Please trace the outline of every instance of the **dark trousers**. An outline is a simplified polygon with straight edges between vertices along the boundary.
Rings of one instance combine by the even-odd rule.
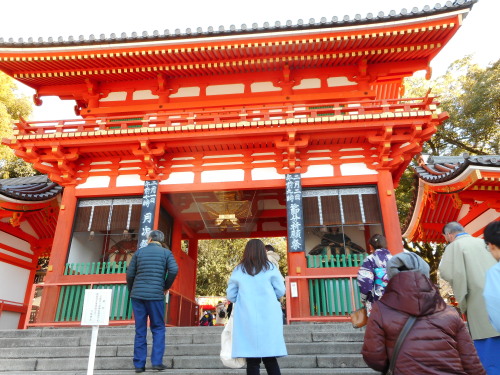
[[[247,358],[247,366],[246,375],[260,375],[260,364],[262,359],[268,375],[281,375],[280,369],[277,361],[276,357],[265,357],[261,358]]]
[[[165,326],[165,302],[162,300],[153,300],[155,301],[137,299],[131,298],[135,322],[135,330],[134,353],[133,363],[136,368],[140,368],[145,367],[147,355],[147,321],[149,316],[150,325],[153,341],[152,345],[151,360],[152,365],[155,366],[163,364],[163,357],[165,349],[165,335],[166,331]]]

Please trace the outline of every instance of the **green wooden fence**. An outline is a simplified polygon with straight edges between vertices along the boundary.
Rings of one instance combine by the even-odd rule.
[[[69,285],[67,286],[61,286],[55,319],[56,322],[69,322],[80,321],[82,315],[85,292],[91,285]],[[132,308],[129,297],[129,293],[126,284],[100,284],[92,286],[95,289],[112,289],[112,300],[109,319],[115,321],[132,319]]]
[[[309,288],[310,310],[311,316],[344,316],[361,307],[360,293],[356,278],[332,278],[325,279],[309,279]],[[307,264],[308,268],[358,267],[361,265],[368,254],[357,254],[343,255],[311,255],[307,256]],[[350,295],[354,292],[354,302]]]
[[[127,267],[127,261],[121,261],[119,262],[100,262],[78,263],[67,263],[64,271],[64,275],[82,275],[105,274],[111,274],[126,273]]]
[[[361,307],[360,292],[355,278],[351,278],[342,278],[314,279],[308,280],[309,286],[310,312],[311,316],[346,316],[351,312]],[[351,296],[354,292],[354,306]]]
[[[307,256],[307,264],[308,268],[316,268],[339,267],[360,267],[364,260],[369,254],[355,254],[347,255],[341,254],[343,255],[311,255]]]

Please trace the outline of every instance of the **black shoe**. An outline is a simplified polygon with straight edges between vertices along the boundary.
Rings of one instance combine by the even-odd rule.
[[[143,368],[135,368],[135,371],[136,373],[140,373],[145,372],[145,367],[141,367]]]
[[[160,372],[166,370],[167,368],[168,367],[163,364],[159,364],[161,365],[154,365],[153,364],[152,369]]]

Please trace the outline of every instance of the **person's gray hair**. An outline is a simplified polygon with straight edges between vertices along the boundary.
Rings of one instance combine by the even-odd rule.
[[[148,237],[151,241],[160,242],[164,242],[164,237],[165,239],[164,233],[159,230],[153,230],[149,232]]]
[[[443,228],[443,234],[451,234],[460,233],[464,232],[464,228],[460,223],[456,222],[448,222]]]
[[[430,273],[430,268],[428,264],[421,257],[414,253],[410,252],[403,252],[397,254],[390,259],[387,264],[387,274],[390,279],[400,272],[409,271],[415,271],[419,272],[428,277],[429,277]]]

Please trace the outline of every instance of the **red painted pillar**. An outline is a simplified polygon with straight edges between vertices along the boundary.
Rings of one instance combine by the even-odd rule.
[[[385,236],[387,240],[388,249],[394,254],[403,251],[402,237],[396,202],[395,192],[391,173],[387,170],[378,170],[378,189]]]
[[[50,258],[48,269],[44,280],[46,284],[57,283],[63,275],[72,233],[71,232],[77,205],[77,199],[75,193],[75,186],[65,186],[60,207]],[[40,309],[37,319],[39,323],[44,322],[53,322],[55,318],[55,314],[59,295],[59,287],[44,287]]]
[[[197,272],[198,247],[198,239],[193,238],[189,240],[189,245],[188,254],[193,260],[194,266],[194,270],[192,283],[192,288],[190,296],[194,301],[196,294]]]
[[[309,290],[307,280],[302,280],[292,279],[291,283],[296,281],[297,285],[298,297],[293,297],[290,295],[286,296],[289,301],[289,306],[291,307],[291,311],[287,311],[287,315],[293,317],[299,317],[310,316],[309,303]],[[288,272],[289,276],[305,276],[307,273],[307,264],[305,254],[304,252],[288,252],[287,256],[288,264]]]

